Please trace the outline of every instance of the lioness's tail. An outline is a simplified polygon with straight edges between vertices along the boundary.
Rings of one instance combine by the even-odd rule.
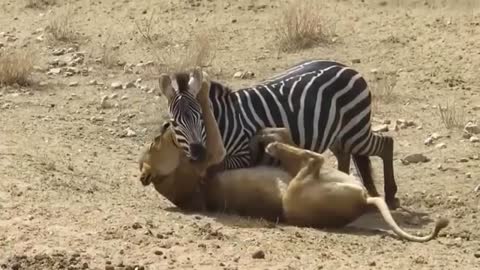
[[[420,237],[412,235],[402,230],[397,224],[393,218],[389,209],[383,198],[379,197],[368,197],[367,200],[367,204],[371,205],[375,205],[379,210],[384,219],[395,233],[401,237],[401,238],[416,242],[425,242],[437,237],[438,233],[449,224],[449,220],[445,218],[441,218],[436,221],[434,229],[432,233],[426,236]]]

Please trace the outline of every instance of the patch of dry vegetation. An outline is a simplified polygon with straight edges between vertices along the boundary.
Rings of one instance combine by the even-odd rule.
[[[0,85],[13,85],[17,84],[21,86],[25,86],[31,83],[30,79],[33,69],[33,53],[29,51],[25,50],[0,50]]]
[[[154,76],[164,72],[186,70],[196,66],[209,67],[216,56],[216,40],[213,33],[216,31],[200,31],[192,33],[193,39],[176,42],[170,40],[156,28],[156,20],[152,12],[150,18],[135,23],[137,38],[137,42],[146,46],[150,54],[154,57],[156,62],[152,71]]]
[[[397,82],[397,72],[390,72],[382,71],[380,72],[376,72],[373,83],[370,84],[370,88],[372,95],[373,103],[372,101],[374,107],[378,107],[380,103],[381,104],[389,104],[395,101],[397,97],[397,93],[395,91],[396,86]]]
[[[439,104],[438,106],[438,110],[441,121],[447,129],[459,128],[463,128],[463,127],[465,123],[465,114],[462,108],[456,105],[455,102],[450,103],[452,104],[448,103],[444,106],[443,106]]]
[[[110,69],[115,67],[119,65],[120,61],[120,55],[119,46],[114,44],[112,40],[110,35],[108,35],[104,42],[100,45],[100,57],[96,61],[100,63],[105,67]]]
[[[75,30],[75,28],[72,22],[73,15],[71,11],[66,10],[52,16],[52,18],[45,29],[47,36],[48,40],[52,42],[56,42],[73,43],[79,40],[80,36]]]
[[[321,44],[327,44],[332,42],[334,34],[333,25],[327,25],[321,14],[321,6],[314,0],[292,0],[283,8],[279,23],[276,27],[276,32],[279,49],[285,52],[292,52],[317,46]]]
[[[57,4],[57,1],[55,0],[24,0],[26,1],[25,6],[26,8],[39,9],[44,9],[50,6],[53,6]]]

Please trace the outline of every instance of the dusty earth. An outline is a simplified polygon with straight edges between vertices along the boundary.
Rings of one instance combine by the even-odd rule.
[[[41,7],[26,7],[26,1],[0,0],[0,47],[7,51],[13,48],[31,51],[35,67],[30,86],[3,86],[0,92],[0,269],[386,269],[480,269],[480,192],[473,191],[480,182],[480,143],[471,141],[463,129],[467,121],[480,121],[480,5],[474,1],[352,1],[319,1],[317,8],[331,34],[331,43],[295,52],[280,52],[275,31],[284,2],[260,0],[133,1],[93,0],[62,1]],[[180,212],[150,187],[144,189],[138,180],[137,157],[166,115],[164,98],[158,94],[155,67],[167,68],[175,63],[192,43],[196,35],[212,41],[206,68],[213,78],[237,87],[254,83],[306,58],[334,59],[353,66],[366,76],[376,97],[374,117],[376,125],[391,122],[388,133],[396,138],[395,162],[398,196],[406,210],[394,211],[400,225],[412,232],[427,233],[438,216],[451,218],[451,224],[437,239],[425,244],[400,241],[389,233],[376,214],[366,216],[354,227],[332,232],[288,226],[219,215],[207,216]],[[407,164],[403,159],[410,154],[424,154],[427,158],[424,162]],[[374,158],[378,189],[383,190],[381,162]],[[51,37],[52,24],[65,32],[66,40],[62,42]],[[246,80],[232,77],[238,71],[252,71],[256,77]],[[444,113],[453,120],[443,123],[438,105],[450,107]]]

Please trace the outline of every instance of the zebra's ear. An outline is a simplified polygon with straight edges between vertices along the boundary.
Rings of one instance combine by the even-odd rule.
[[[189,91],[196,97],[200,90],[202,85],[203,79],[203,73],[200,67],[195,67],[190,74],[190,79],[188,83],[189,87]]]
[[[172,81],[169,75],[165,73],[164,73],[160,75],[159,80],[159,87],[162,94],[166,96],[169,101],[175,94],[175,90],[172,85]]]

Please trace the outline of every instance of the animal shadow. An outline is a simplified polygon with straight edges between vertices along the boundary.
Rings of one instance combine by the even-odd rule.
[[[225,226],[236,228],[277,228],[288,227],[288,224],[277,222],[272,222],[267,220],[254,218],[244,217],[230,214],[205,212],[187,211],[182,210],[176,207],[169,207],[164,209],[165,211],[180,213],[187,215],[199,216],[200,215],[213,220]],[[363,215],[353,222],[342,228],[336,229],[319,229],[319,230],[331,233],[340,234],[346,234],[372,236],[385,233],[385,231],[391,231],[391,229],[385,221],[379,212],[368,212]],[[427,213],[414,212],[404,208],[400,208],[399,210],[392,211],[392,216],[399,226],[405,229],[424,229],[429,230],[425,226],[435,221],[429,217]]]

